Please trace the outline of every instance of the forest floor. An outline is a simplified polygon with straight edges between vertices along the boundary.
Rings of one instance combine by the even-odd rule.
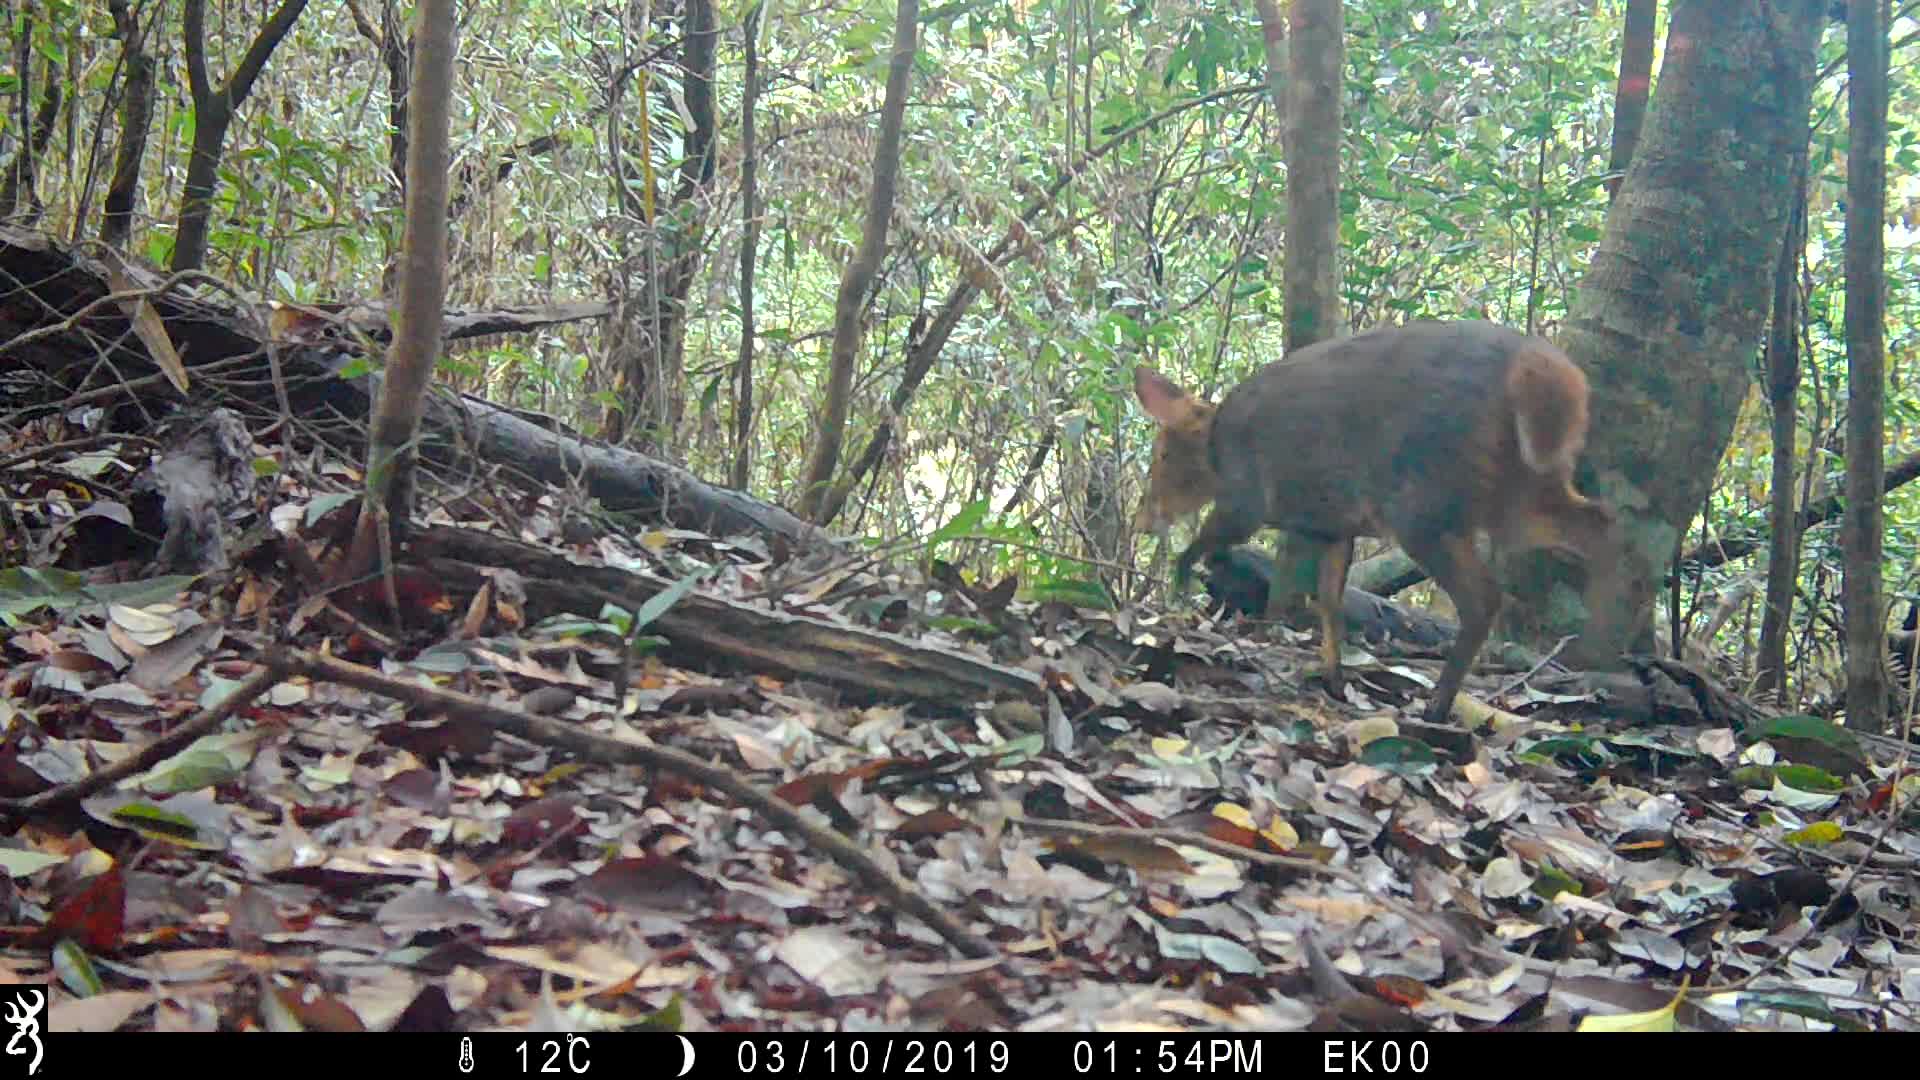
[[[1308,636],[1180,611],[1083,608],[863,555],[817,558],[686,530],[585,528],[549,494],[515,505],[435,498],[395,580],[403,615],[389,619],[375,589],[326,590],[355,476],[344,464],[304,469],[272,444],[251,451],[278,462],[255,505],[272,527],[234,545],[224,570],[157,578],[85,539],[82,523],[117,527],[121,514],[71,497],[118,458],[95,447],[0,446],[33,462],[6,473],[9,499],[61,523],[35,565],[0,571],[6,673],[0,677],[10,923],[33,928],[0,953],[12,977],[56,982],[49,1029],[755,1030],[1006,1029],[1560,1029],[1600,1023],[1693,1029],[1917,1028],[1915,775],[1903,758],[1806,718],[1698,725],[1626,723],[1591,696],[1538,690],[1523,672],[1471,682],[1494,722],[1438,741],[1410,726],[1437,664],[1358,655],[1346,702],[1318,688]],[[795,660],[792,627],[832,630],[838,660]],[[951,679],[1001,687],[969,698]],[[565,591],[594,585],[599,607]]]

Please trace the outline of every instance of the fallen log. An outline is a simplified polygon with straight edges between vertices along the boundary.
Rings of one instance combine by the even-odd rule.
[[[838,687],[857,703],[920,702],[964,714],[978,701],[1014,698],[1039,702],[1044,687],[1032,671],[1001,665],[963,651],[886,632],[773,610],[694,590],[683,597],[648,627],[669,639],[665,657],[686,667],[719,665],[740,672],[765,672],[820,681]],[[529,615],[535,620],[560,613],[596,615],[609,598],[633,610],[674,583],[663,578],[600,564],[493,534],[438,526],[418,533],[412,549],[449,588],[477,588],[484,581],[478,567],[510,567],[522,580]]]
[[[92,405],[137,405],[147,417],[184,404],[231,407],[259,430],[283,416],[283,405],[315,438],[327,438],[350,456],[364,456],[365,421],[378,387],[378,374],[348,374],[365,356],[365,344],[385,334],[379,306],[252,306],[216,293],[193,295],[188,285],[211,285],[215,279],[199,273],[165,275],[128,264],[124,279],[150,301],[193,381],[188,397],[179,396],[146,353],[110,283],[106,265],[39,233],[0,226],[0,355],[8,360],[9,398],[25,405],[18,413],[59,409],[83,394]],[[458,407],[436,397],[427,413],[420,450],[427,460],[465,472],[479,464],[501,466],[549,487],[579,484],[606,508],[724,536],[746,533],[783,538],[801,549],[834,543],[823,530],[751,494],[706,483],[683,467],[636,451],[599,444],[550,421],[542,423],[468,395]],[[542,327],[604,315],[603,304],[577,303],[487,312],[449,311],[442,330],[449,339]]]

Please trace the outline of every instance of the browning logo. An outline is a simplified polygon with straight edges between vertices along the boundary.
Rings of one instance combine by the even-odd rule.
[[[15,1028],[5,1047],[5,1054],[12,1056],[30,1056],[26,1071],[28,1076],[35,1075],[42,1061],[43,1049],[40,1037],[41,1015],[46,1005],[46,993],[43,987],[21,987],[15,986],[0,994],[0,1006],[4,1006],[4,1020]]]

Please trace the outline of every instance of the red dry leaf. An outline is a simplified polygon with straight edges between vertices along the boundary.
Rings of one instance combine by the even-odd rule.
[[[91,878],[82,889],[55,908],[46,928],[50,940],[75,938],[93,953],[107,953],[116,949],[121,940],[126,904],[125,886],[121,870],[117,866]]]

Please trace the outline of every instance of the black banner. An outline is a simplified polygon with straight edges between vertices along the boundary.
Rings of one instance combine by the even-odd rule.
[[[1532,1061],[1559,1080],[1590,1075],[1616,1080],[1627,1059],[1605,1052],[1572,1053],[1567,1039],[1520,1035],[1478,1036],[1458,1033],[1410,1035],[1067,1033],[908,1034],[792,1033],[406,1034],[363,1036],[311,1034],[82,1034],[43,1032],[44,1060],[33,1076],[125,1075],[128,1068],[177,1067],[278,1078],[310,1069],[354,1080],[396,1072],[407,1080],[606,1077],[667,1078],[752,1077],[1009,1077],[1038,1071],[1043,1080],[1074,1080],[1079,1077],[1259,1076],[1480,1077]],[[1781,1039],[1696,1035],[1685,1041],[1692,1057],[1704,1037],[1741,1052],[1712,1054],[1719,1066],[1789,1066],[1796,1052],[1781,1053]],[[1832,1054],[1803,1039],[1790,1041],[1811,1064]],[[25,1077],[25,1059],[0,1059],[0,1068]]]

